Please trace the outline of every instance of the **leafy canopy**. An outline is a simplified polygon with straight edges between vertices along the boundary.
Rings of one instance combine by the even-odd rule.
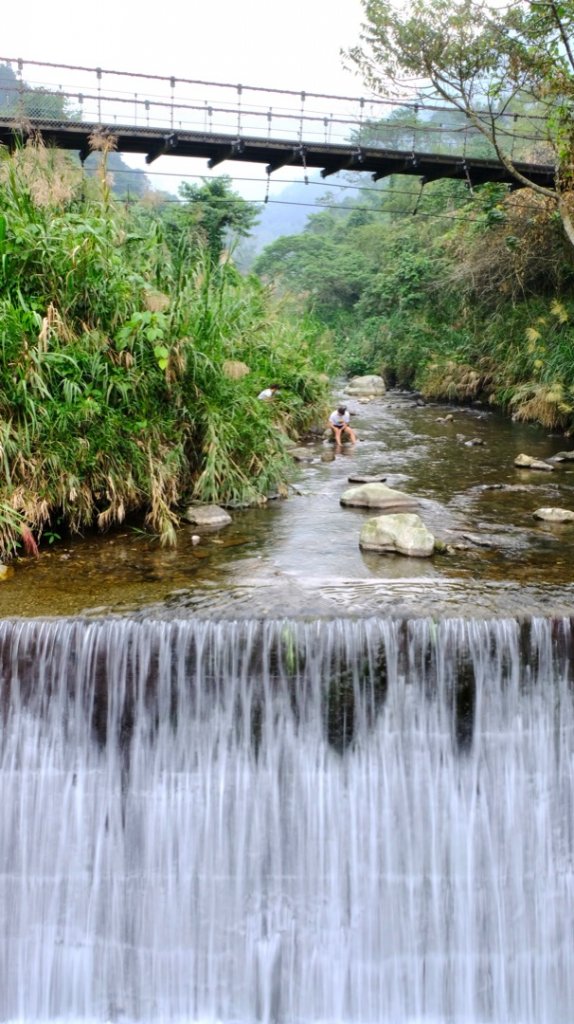
[[[205,178],[202,185],[184,183],[180,186],[179,193],[183,201],[176,218],[181,225],[185,224],[202,237],[213,260],[217,261],[223,252],[228,236],[247,237],[258,218],[258,209],[250,204],[231,188],[231,180],[227,175],[211,179]]]
[[[346,57],[359,69],[367,84],[377,92],[404,97],[406,89],[414,90],[420,99],[441,98],[449,107],[463,113],[471,125],[489,140],[499,159],[519,183],[555,199],[567,234],[574,245],[573,209],[574,100],[574,48],[571,43],[574,20],[574,0],[521,0],[505,6],[471,0],[413,0],[408,6],[397,8],[391,0],[363,0],[365,18],[361,45],[350,50]],[[529,143],[530,160],[558,165],[554,189],[532,183],[514,155],[517,141]]]

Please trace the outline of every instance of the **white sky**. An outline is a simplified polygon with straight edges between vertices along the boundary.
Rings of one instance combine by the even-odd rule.
[[[122,70],[195,79],[358,96],[364,91],[360,79],[344,68],[339,50],[357,43],[363,18],[360,0],[288,0],[287,4],[266,0],[166,0],[159,4],[138,0],[99,0],[89,5],[79,0],[35,0],[30,4],[9,2],[3,5],[0,56]],[[237,183],[236,188],[249,198],[263,198],[265,175],[263,166],[225,162],[212,173],[242,176],[254,175],[261,179],[259,184]],[[207,162],[162,156],[148,169],[141,158],[130,157],[129,162],[146,170],[208,175]],[[177,179],[149,176],[156,187],[176,189]],[[288,177],[297,177],[296,171],[290,168]],[[274,185],[272,194],[282,186]]]

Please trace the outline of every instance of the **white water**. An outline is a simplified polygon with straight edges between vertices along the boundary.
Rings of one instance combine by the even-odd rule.
[[[514,622],[373,620],[304,623],[108,622],[0,623],[0,656],[3,676],[0,763],[0,1021],[239,1022],[402,1024],[408,1021],[460,1024],[568,1024],[574,1014],[574,711],[569,677],[570,625],[539,620],[527,632]],[[455,692],[474,664],[474,719],[456,731]],[[348,733],[341,738],[336,710],[346,715]],[[382,660],[386,665],[386,687],[379,682]]]

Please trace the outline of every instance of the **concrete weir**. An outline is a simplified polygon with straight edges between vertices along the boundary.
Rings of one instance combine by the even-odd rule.
[[[71,620],[0,622],[1,705],[0,788],[0,1021],[254,1022],[258,1021],[501,1024],[568,1024],[574,1003],[572,918],[574,839],[572,820],[574,710],[571,620],[373,619],[235,621]]]

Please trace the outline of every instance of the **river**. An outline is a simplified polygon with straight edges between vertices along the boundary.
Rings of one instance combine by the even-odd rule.
[[[191,544],[192,527],[182,528],[176,549],[166,550],[139,532],[127,530],[43,548],[39,560],[19,560],[14,576],[0,585],[0,617],[25,616],[129,614],[230,616],[375,614],[492,616],[569,613],[573,598],[574,524],[557,525],[535,520],[532,513],[541,506],[574,507],[574,463],[558,463],[552,473],[515,468],[513,459],[522,452],[543,459],[571,446],[571,441],[532,425],[515,423],[486,408],[453,408],[417,404],[410,395],[391,392],[367,405],[348,400],[360,442],[335,454],[332,445],[322,441],[305,444],[309,461],[296,465],[290,498],[272,501],[264,508],[234,511],[232,526],[203,536],[197,548]],[[467,549],[423,559],[360,552],[358,541],[361,524],[374,512],[341,507],[339,500],[352,473],[386,474],[388,484],[419,498],[419,514],[436,535],[450,544],[463,542]],[[439,422],[449,412],[453,422]]]

